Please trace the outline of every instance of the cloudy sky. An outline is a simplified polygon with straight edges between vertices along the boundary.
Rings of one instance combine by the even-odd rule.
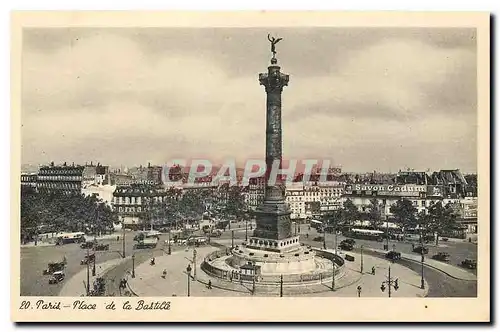
[[[283,142],[284,159],[322,158],[343,166],[344,171],[394,171],[408,167],[420,170],[431,169],[459,168],[467,172],[476,171],[476,118],[477,114],[476,85],[476,35],[473,29],[288,28],[280,29],[188,29],[184,28],[54,29],[25,29],[23,36],[22,81],[22,163],[34,164],[65,161],[79,163],[92,160],[115,166],[152,163],[162,164],[175,158],[208,158],[218,163],[229,157],[243,163],[247,158],[263,158],[265,151],[265,92],[258,82],[258,73],[265,72],[270,58],[268,31],[284,38],[277,46],[278,58],[284,72],[290,74],[290,82],[283,92]]]

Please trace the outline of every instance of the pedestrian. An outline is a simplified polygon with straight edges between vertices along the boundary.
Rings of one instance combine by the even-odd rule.
[[[416,244],[412,243],[412,252],[415,248],[415,245]]]
[[[212,289],[212,283],[210,279],[208,282],[208,289]]]
[[[121,236],[117,236],[117,243],[119,241],[120,237]]]
[[[375,267],[373,266],[371,270],[372,271],[372,275],[375,275]]]
[[[167,275],[167,271],[165,268],[162,273],[162,277],[165,279]]]

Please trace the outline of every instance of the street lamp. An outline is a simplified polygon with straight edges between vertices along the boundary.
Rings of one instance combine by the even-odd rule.
[[[421,289],[425,289],[424,272],[424,253],[423,238],[422,229],[420,232],[421,256],[421,283],[420,287]]]
[[[193,280],[196,280],[196,268],[197,264],[196,261],[197,251],[195,248],[193,251],[193,263],[194,267]]]
[[[333,260],[332,258],[332,266],[333,264],[332,268],[333,270],[332,281],[332,291],[335,291],[335,277],[336,271],[335,256]]]
[[[325,223],[323,226],[323,249],[327,249],[326,242],[326,220]]]
[[[361,245],[360,250],[361,250],[360,253],[361,257],[360,258],[360,273],[363,274],[363,245]]]
[[[246,216],[245,221],[245,242],[249,241],[248,240],[248,219]]]
[[[389,233],[388,220],[386,217],[386,244],[384,249],[388,251],[389,251]]]
[[[133,254],[132,257],[132,278],[135,278],[135,254]]]
[[[192,269],[190,264],[189,263],[186,269],[187,275],[187,295],[189,298],[190,294],[190,287],[191,271]]]
[[[124,217],[122,217],[122,228],[123,232],[122,239],[122,257],[125,258],[125,232]]]
[[[280,278],[280,297],[283,297],[283,276],[281,273]]]
[[[381,287],[380,287],[382,292],[384,292],[386,288],[386,284],[387,285],[388,293],[388,297],[391,297],[391,288],[393,287],[396,292],[399,288],[398,281],[398,279],[395,279],[391,278],[391,269],[389,264],[388,274],[388,276],[387,280],[382,282]]]
[[[94,252],[94,257],[93,261],[92,276],[94,277],[96,274],[96,265],[95,250]]]
[[[90,270],[89,266],[90,260],[90,252],[88,247],[87,249],[87,263],[86,261],[87,269],[87,287],[86,292],[88,297],[90,294]]]
[[[232,230],[231,233],[231,247],[234,248],[234,230]]]
[[[256,284],[255,286],[256,280],[256,263],[254,262],[249,262],[251,263],[253,267],[252,290],[252,295],[256,294],[255,293],[255,288]]]
[[[168,236],[168,255],[171,255],[171,230],[169,227]]]

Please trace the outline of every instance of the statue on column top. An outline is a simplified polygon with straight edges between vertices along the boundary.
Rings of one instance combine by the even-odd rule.
[[[271,44],[271,52],[273,53],[273,57],[275,60],[276,50],[275,45],[284,38],[280,38],[270,37],[270,34],[268,34],[268,39]]]

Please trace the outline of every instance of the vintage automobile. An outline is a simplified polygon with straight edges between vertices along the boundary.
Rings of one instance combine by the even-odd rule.
[[[89,249],[93,248],[94,244],[94,241],[87,241],[83,243],[80,246],[80,248],[85,249]]]
[[[94,250],[99,251],[104,251],[109,250],[109,246],[111,245],[107,244],[99,243],[101,244],[96,244],[94,248]]]
[[[313,241],[320,242],[324,241],[324,237],[320,236],[316,237],[313,239]]]
[[[388,251],[390,252],[386,253],[385,257],[391,260],[397,260],[401,259],[401,253],[394,251]]]
[[[95,255],[93,252],[92,254],[86,255],[85,255],[84,259],[82,259],[80,263],[81,265],[85,265],[91,263],[95,260]]]
[[[413,249],[412,251],[419,254],[428,254],[428,248],[422,246],[418,246],[414,248]]]
[[[477,267],[477,261],[472,259],[465,259],[465,260],[461,262],[462,267],[464,267],[470,269],[476,269]]]
[[[49,284],[56,284],[64,280],[65,276],[64,272],[62,271],[57,271],[53,273],[49,280]]]
[[[65,261],[61,261],[63,262],[59,262],[53,263],[55,262],[48,263],[47,270],[46,268],[43,272],[43,275],[49,275],[54,273],[54,272],[63,270],[66,264]]]
[[[348,243],[352,245],[353,246],[354,246],[356,241],[355,240],[351,238],[346,238],[348,239],[344,239],[341,243],[342,245],[342,242]]]
[[[351,241],[348,241],[344,240],[343,242],[342,240],[339,246],[339,248],[343,250],[347,250],[349,251],[353,250],[353,245]]]
[[[450,255],[448,253],[444,252],[440,252],[432,256],[432,259],[440,261],[446,262],[450,261]]]

